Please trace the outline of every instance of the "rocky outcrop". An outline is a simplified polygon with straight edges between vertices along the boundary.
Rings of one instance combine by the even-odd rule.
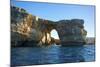
[[[87,31],[84,29],[84,24],[83,26],[84,22],[82,19],[73,19],[71,20],[63,20],[56,22],[58,23],[56,28],[58,32],[61,42],[62,45],[68,45],[66,44],[70,45],[73,44],[71,45],[76,44],[85,44],[86,40]]]
[[[11,37],[12,41],[11,39],[12,46],[23,46],[23,45],[27,46],[31,45],[29,46],[35,46],[40,40],[42,36],[42,32],[39,30],[39,26],[40,27],[38,22],[37,21],[38,17],[34,16],[33,16],[30,14],[29,14],[23,9],[15,7],[11,7]],[[33,44],[29,45],[31,44],[27,44],[31,42]]]
[[[63,46],[71,44],[84,44],[86,41],[86,37],[87,33],[85,29],[84,31],[84,20],[80,19],[64,20],[56,21],[58,22],[43,19],[39,18],[36,16],[34,16],[30,14],[26,11],[24,9],[12,6],[11,9],[11,42],[12,46],[43,46],[43,45],[47,46],[52,44],[53,43],[57,43],[63,45]],[[50,33],[52,29],[56,29],[60,38],[60,40],[57,40],[52,38]]]
[[[95,45],[95,37],[87,37],[86,39],[86,43],[90,45]]]

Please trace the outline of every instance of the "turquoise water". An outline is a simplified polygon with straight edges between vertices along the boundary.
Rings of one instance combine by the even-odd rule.
[[[95,61],[95,46],[93,45],[86,45],[84,46],[71,46],[65,47],[57,46],[41,47],[22,47],[12,48],[11,53],[11,65],[17,66],[24,65],[31,65],[46,64],[53,64],[62,63],[66,63],[81,62],[86,62]]]

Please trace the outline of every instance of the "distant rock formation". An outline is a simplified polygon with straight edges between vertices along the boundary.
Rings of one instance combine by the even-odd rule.
[[[47,20],[39,18],[36,16],[34,16],[30,14],[26,11],[24,9],[12,6],[11,7],[11,45],[14,46],[41,46],[45,45],[46,46],[51,45],[54,41],[55,43],[59,43],[63,46],[74,44],[78,45],[79,44],[85,44],[86,42],[86,38],[87,32],[84,28],[84,20],[80,19],[65,20],[55,21],[57,22],[53,21]],[[55,40],[52,38],[50,33],[52,29],[56,29],[60,38],[60,40],[56,40],[55,38]]]
[[[86,39],[86,43],[91,45],[95,45],[95,37],[87,37]]]

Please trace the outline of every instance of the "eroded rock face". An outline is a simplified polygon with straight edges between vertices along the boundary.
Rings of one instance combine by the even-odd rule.
[[[79,44],[84,43],[86,42],[86,38],[87,32],[84,28],[84,24],[83,26],[84,22],[84,20],[80,19],[73,19],[71,20],[64,20],[56,22],[58,23],[56,28],[60,37],[61,43],[62,45],[65,44],[63,45],[67,44],[65,45],[69,44],[68,45],[73,43],[73,44],[77,43],[75,44],[81,43]]]
[[[23,46],[24,44],[24,47],[26,43],[30,43],[30,42],[33,44],[30,46],[34,46],[34,44],[32,42],[35,42],[35,46],[37,44],[41,38],[42,37],[42,33],[39,29],[39,23],[37,22],[38,20],[36,19],[39,19],[35,16],[31,16],[33,15],[29,14],[23,9],[15,7],[11,7],[11,37],[12,41],[11,39],[12,42],[10,43],[14,43],[11,45],[15,46],[19,46],[22,45]],[[22,44],[19,44],[20,43]]]
[[[11,9],[11,42],[12,46],[38,46],[47,45],[51,45],[54,40],[51,36],[50,33],[52,29],[56,29],[60,38],[60,41],[58,39],[57,44],[58,42],[59,41],[60,44],[61,42],[61,45],[67,45],[67,44],[69,45],[71,43],[75,43],[73,44],[78,43],[76,44],[81,43],[85,43],[87,33],[85,29],[84,31],[84,20],[80,19],[65,20],[61,20],[56,22],[52,21],[39,18],[36,16],[34,16],[26,12],[24,9],[20,8],[19,8],[12,6]]]

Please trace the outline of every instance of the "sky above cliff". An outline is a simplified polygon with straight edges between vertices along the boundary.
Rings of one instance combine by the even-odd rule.
[[[53,4],[49,3],[45,3],[33,2],[22,2],[11,0],[11,5],[13,5],[24,9],[29,13],[33,15],[37,16],[41,18],[55,21],[66,19],[70,20],[73,19],[84,19],[84,23],[85,29],[86,29],[88,33],[87,32],[87,37],[94,37],[95,35],[95,22],[96,24],[95,19],[95,6],[83,5],[85,6],[81,5],[77,5],[65,4],[55,4],[51,3]]]

